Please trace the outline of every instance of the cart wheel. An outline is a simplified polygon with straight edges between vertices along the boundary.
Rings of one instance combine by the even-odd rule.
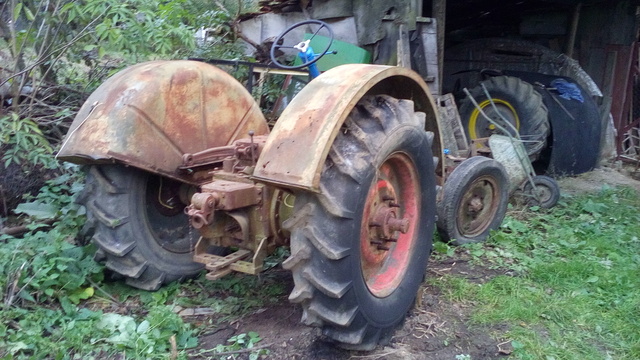
[[[477,156],[462,162],[451,174],[445,183],[443,200],[438,205],[438,228],[441,236],[455,245],[485,241],[491,230],[499,226],[504,218],[508,202],[508,194],[509,185],[507,175],[503,166],[495,160],[485,157]]]
[[[528,204],[531,206],[540,206],[541,208],[548,209],[553,207],[558,203],[560,196],[560,190],[556,181],[552,178],[543,175],[539,175],[532,178],[535,189],[532,186],[531,182],[526,182],[523,191],[524,195],[528,197]]]

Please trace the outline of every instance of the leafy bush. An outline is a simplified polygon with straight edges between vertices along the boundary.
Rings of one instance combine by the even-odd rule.
[[[0,357],[33,358],[72,358],[83,359],[88,357],[103,358],[124,350],[130,358],[165,359],[168,352],[175,352],[184,358],[184,350],[197,344],[194,330],[165,304],[169,296],[175,296],[176,284],[172,293],[144,293],[152,299],[144,310],[136,314],[123,314],[101,311],[103,299],[96,299],[95,294],[104,293],[110,301],[117,301],[103,289],[102,283],[104,268],[93,260],[94,246],[78,246],[75,241],[84,221],[84,209],[74,202],[83,189],[81,175],[76,169],[48,182],[37,195],[16,208],[18,212],[35,220],[55,219],[50,228],[36,221],[28,225],[30,231],[22,238],[0,235],[0,288],[5,289],[0,314]],[[97,301],[95,306],[86,301]]]

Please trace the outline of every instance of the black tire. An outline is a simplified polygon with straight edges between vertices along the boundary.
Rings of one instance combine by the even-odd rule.
[[[499,227],[505,217],[509,195],[509,184],[507,175],[503,166],[495,160],[485,157],[477,156],[468,159],[455,168],[445,183],[443,199],[438,206],[438,229],[443,240],[448,241],[455,245],[480,242],[485,241],[491,231]]]
[[[362,99],[351,113],[332,146],[321,175],[320,193],[303,192],[296,195],[294,214],[285,224],[291,231],[291,255],[283,265],[293,272],[295,286],[289,297],[290,301],[302,304],[304,312],[302,320],[305,324],[323,326],[323,333],[345,349],[370,350],[390,335],[395,326],[401,322],[412,305],[425,273],[427,261],[431,249],[435,218],[435,177],[431,146],[434,134],[424,132],[424,113],[414,113],[413,102],[384,96],[368,96]],[[391,221],[381,221],[375,225],[379,215],[395,211],[393,218],[411,217],[402,233],[391,228]],[[383,241],[382,236],[391,237],[399,235],[397,242]],[[393,255],[399,265],[391,266],[388,260]],[[389,276],[383,280],[381,274]]]
[[[536,91],[532,85],[515,77],[503,76],[496,76],[482,82],[485,86],[498,110],[511,124],[515,126],[523,140],[527,140],[524,144],[527,153],[532,161],[537,159],[541,151],[546,148],[547,142],[550,130],[547,107],[544,105],[542,95]],[[459,109],[462,123],[469,140],[488,137],[494,133],[504,134],[483,117],[468,97],[461,101]],[[469,92],[487,115],[496,122],[511,131],[510,127],[505,125],[499,114],[495,111],[480,84]]]
[[[535,185],[535,191],[530,181],[526,181],[523,191],[528,200],[527,202],[529,206],[538,206],[541,208],[548,209],[553,207],[558,203],[560,196],[560,190],[556,181],[552,178],[543,175],[533,176],[532,180]]]
[[[192,251],[200,234],[190,226],[188,218],[183,211],[185,204],[175,200],[181,183],[133,168],[120,165],[91,166],[87,176],[85,190],[80,198],[87,210],[87,227],[91,228],[92,240],[97,247],[96,260],[104,263],[108,269],[125,277],[127,285],[146,290],[156,290],[163,284],[197,275],[202,268],[202,264],[193,262]],[[164,197],[169,196],[174,199],[171,205],[162,205],[159,199],[161,190]]]

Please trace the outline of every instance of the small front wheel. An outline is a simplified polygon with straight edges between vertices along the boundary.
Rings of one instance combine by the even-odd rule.
[[[508,202],[509,190],[508,178],[504,167],[497,161],[486,157],[476,156],[464,161],[451,173],[444,186],[444,196],[438,207],[439,212],[438,227],[441,236],[455,245],[485,241],[491,230],[496,229],[501,223],[505,216]]]
[[[560,196],[560,190],[556,181],[552,178],[542,175],[532,177],[533,184],[535,187],[528,181],[525,185],[523,191],[524,195],[528,197],[528,204],[531,206],[538,206],[542,208],[547,209],[554,207],[558,203]]]

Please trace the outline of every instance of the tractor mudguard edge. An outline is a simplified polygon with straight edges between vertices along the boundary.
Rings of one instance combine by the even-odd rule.
[[[219,68],[202,62],[178,60],[174,61],[152,61],[131,66],[115,74],[93,92],[79,111],[57,157],[61,160],[82,164],[121,163],[186,182],[193,182],[192,178],[177,171],[182,164],[182,156],[186,153],[193,153],[214,147],[230,145],[233,141],[247,136],[251,129],[257,135],[265,135],[269,133],[268,125],[257,104],[243,86],[231,76]]]
[[[427,85],[418,74],[408,69],[400,67],[376,65],[348,64],[331,69],[312,81],[295,97],[284,111],[270,134],[253,174],[253,179],[282,187],[288,187],[318,192],[320,176],[326,157],[337,134],[348,115],[361,98],[366,95],[389,95],[396,98],[414,101],[416,110],[426,114],[425,130],[434,132],[435,136],[433,148],[434,156],[438,156],[442,167],[442,143],[437,109]]]

